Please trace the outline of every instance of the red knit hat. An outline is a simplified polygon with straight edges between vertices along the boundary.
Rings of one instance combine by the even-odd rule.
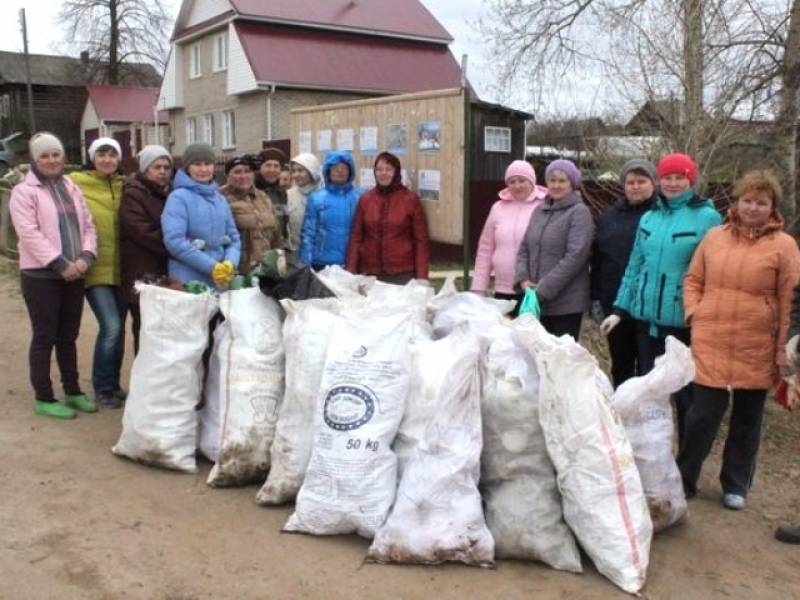
[[[657,168],[657,175],[659,179],[674,174],[686,176],[689,180],[691,185],[695,185],[697,178],[697,166],[690,156],[682,153],[675,153],[664,156],[659,162]]]

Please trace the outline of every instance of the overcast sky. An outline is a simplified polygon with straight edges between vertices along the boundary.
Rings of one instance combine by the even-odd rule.
[[[483,9],[481,0],[420,0],[455,38],[450,48],[460,62],[463,52],[469,55],[468,73],[473,84],[483,99],[497,101],[491,95],[489,89],[492,83],[491,73],[482,54],[482,48],[477,35],[469,26],[469,22],[477,21]],[[44,54],[59,53],[58,42],[63,40],[63,33],[57,23],[57,14],[61,5],[61,0],[1,0],[4,18],[0,19],[0,50],[21,51],[23,47],[17,15],[20,8],[25,8],[28,27],[29,48],[31,52]],[[176,15],[180,5],[180,0],[164,0],[164,4]]]

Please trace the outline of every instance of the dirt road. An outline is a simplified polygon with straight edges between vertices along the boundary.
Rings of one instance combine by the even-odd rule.
[[[431,598],[626,598],[584,559],[584,575],[562,574],[539,564],[502,561],[494,571],[451,565],[439,567],[378,566],[362,563],[369,543],[355,536],[324,538],[279,533],[291,508],[265,509],[254,504],[256,488],[217,490],[205,486],[209,464],[196,475],[185,475],[149,468],[114,457],[109,450],[119,435],[122,411],[105,411],[64,423],[33,415],[26,359],[30,328],[12,268],[0,265],[0,370],[2,374],[0,434],[0,598],[89,598],[197,599],[202,598]],[[784,519],[800,520],[800,417],[770,406],[757,479],[746,510],[738,513],[721,509],[715,473],[718,449],[705,471],[700,496],[690,502],[690,521],[654,539],[645,598],[800,598],[800,549],[772,541],[773,527]],[[89,392],[91,345],[97,328],[87,307],[79,348],[83,386]]]

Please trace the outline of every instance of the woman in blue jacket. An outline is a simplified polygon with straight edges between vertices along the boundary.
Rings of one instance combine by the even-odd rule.
[[[630,258],[613,306],[614,313],[602,321],[601,330],[607,336],[625,315],[636,320],[637,361],[642,373],[647,373],[652,369],[656,357],[664,353],[666,336],[671,335],[688,345],[690,341],[689,329],[685,323],[683,303],[683,281],[695,249],[709,229],[721,223],[721,219],[712,202],[697,195],[693,187],[697,179],[697,168],[690,156],[677,153],[663,157],[657,167],[659,193],[655,204],[640,220]],[[679,445],[683,435],[684,417],[691,403],[691,390],[689,386],[675,394]]]
[[[240,238],[228,202],[217,190],[217,184],[213,181],[215,160],[213,148],[204,142],[188,145],[183,155],[183,167],[176,173],[173,190],[168,197],[161,219],[164,242],[170,256],[168,266],[169,276],[183,283],[194,280],[203,282],[209,286],[226,287],[240,258]]]
[[[355,165],[352,157],[348,151],[330,152],[324,161],[322,171],[324,187],[316,190],[309,196],[301,234],[301,241],[298,255],[301,262],[317,270],[329,265],[344,265],[351,224],[362,191],[352,183],[355,176]]]

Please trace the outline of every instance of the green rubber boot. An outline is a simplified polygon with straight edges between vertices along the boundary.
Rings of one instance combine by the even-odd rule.
[[[96,404],[92,399],[87,398],[85,394],[80,394],[72,395],[66,394],[65,399],[65,406],[78,410],[82,412],[89,413],[97,412],[98,409]]]
[[[34,403],[34,412],[38,415],[61,419],[72,419],[76,417],[75,411],[67,406],[58,402],[50,402],[42,401],[37,399]]]

